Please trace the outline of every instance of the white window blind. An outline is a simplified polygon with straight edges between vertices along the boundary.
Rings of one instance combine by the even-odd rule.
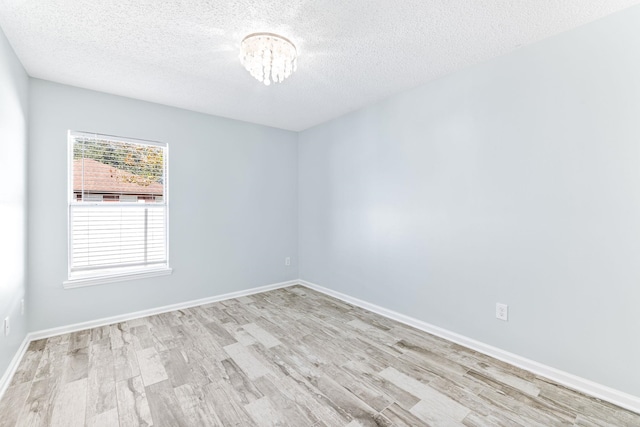
[[[69,131],[69,282],[99,277],[133,275],[159,269],[168,269],[168,197],[167,186],[168,174],[167,165],[168,149],[166,144],[104,135]]]

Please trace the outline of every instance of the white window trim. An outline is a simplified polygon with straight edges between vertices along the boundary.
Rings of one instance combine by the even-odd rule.
[[[68,253],[67,280],[63,281],[63,289],[70,289],[154,277],[171,275],[173,270],[170,266],[169,249],[170,245],[169,238],[169,167],[168,163],[169,153],[169,147],[167,143],[131,138],[88,132],[68,130],[67,140],[68,162],[67,193],[68,197],[67,210],[67,231]],[[106,269],[97,271],[85,272],[71,272],[71,265],[72,242],[70,225],[71,215],[70,205],[74,202],[73,181],[73,138],[78,136],[93,137],[101,136],[119,141],[140,144],[159,146],[163,147],[165,155],[164,191],[163,200],[166,209],[165,213],[166,221],[165,228],[166,264],[160,265],[153,265],[144,267],[120,268],[110,270]]]
[[[126,273],[112,273],[107,275],[101,276],[94,275],[82,277],[78,276],[77,274],[72,278],[63,282],[64,289],[70,289],[89,286],[100,285],[110,283],[139,279],[170,275],[171,275],[173,270],[172,268],[163,266],[164,267],[156,268],[139,269]]]

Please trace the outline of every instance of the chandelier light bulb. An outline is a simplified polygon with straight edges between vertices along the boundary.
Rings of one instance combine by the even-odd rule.
[[[273,82],[279,83],[290,76],[296,70],[297,64],[297,52],[295,46],[287,39],[281,36],[270,33],[255,33],[247,36],[241,41],[241,49],[240,60],[242,64],[254,78],[268,86]]]

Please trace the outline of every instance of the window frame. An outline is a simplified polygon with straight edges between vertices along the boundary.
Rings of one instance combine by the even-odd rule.
[[[63,288],[68,289],[153,277],[173,274],[170,266],[169,235],[169,145],[162,142],[81,131],[68,130],[67,137],[67,243],[68,248],[67,257],[67,280],[63,281]],[[73,248],[72,229],[72,207],[82,205],[102,206],[106,202],[78,202],[74,194],[74,169],[73,165],[74,157],[74,143],[79,136],[94,139],[103,139],[121,143],[128,143],[132,144],[163,147],[163,169],[164,173],[163,180],[163,195],[162,206],[164,206],[165,224],[165,243],[166,263],[156,265],[127,267],[101,268],[72,271]],[[118,206],[127,207],[140,207],[140,203],[128,202],[118,202]],[[154,203],[157,207],[161,203]]]

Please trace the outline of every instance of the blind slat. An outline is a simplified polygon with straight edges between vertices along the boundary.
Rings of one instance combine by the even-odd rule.
[[[141,206],[137,209],[119,209],[115,208],[103,209],[71,205],[72,270],[82,267],[113,265],[128,265],[132,263],[142,263],[166,261],[165,235],[166,231],[164,207],[155,207]],[[148,222],[144,220],[145,215],[149,218],[150,210],[153,210],[152,216],[156,218],[151,229]],[[133,216],[138,217],[142,220],[132,222],[126,218]]]

